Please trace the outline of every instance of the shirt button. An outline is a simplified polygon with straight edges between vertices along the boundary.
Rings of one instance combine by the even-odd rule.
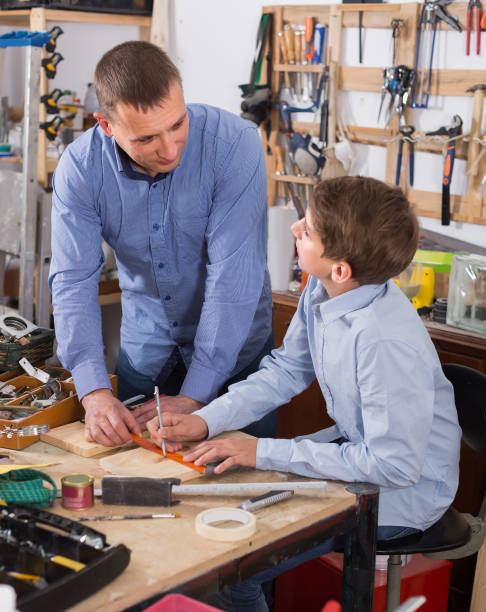
[[[153,228],[155,231],[159,230],[160,226],[159,224],[155,223],[153,224]]]
[[[170,297],[172,296],[168,295],[166,297],[165,295],[165,300],[168,301],[172,298]]]
[[[158,269],[159,267],[160,269],[164,267],[164,263],[159,263],[158,265]]]
[[[157,188],[158,184],[159,183],[154,183],[152,186],[153,189]]]
[[[178,322],[176,321],[175,321],[172,323],[173,327],[177,327],[178,326]]]

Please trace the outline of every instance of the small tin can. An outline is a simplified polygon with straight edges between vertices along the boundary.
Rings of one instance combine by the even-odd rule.
[[[82,510],[93,506],[94,502],[94,477],[86,474],[71,474],[61,478],[62,494],[62,504],[65,508],[75,510]]]

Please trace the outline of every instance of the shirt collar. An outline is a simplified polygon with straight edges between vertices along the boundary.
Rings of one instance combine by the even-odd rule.
[[[118,170],[125,173],[127,177],[133,180],[144,180],[151,183],[164,179],[169,173],[159,173],[156,177],[152,177],[135,169],[130,158],[124,150],[118,145],[113,137],[112,138]]]
[[[385,292],[388,283],[380,284],[373,284],[363,285],[338,296],[334,298],[330,298],[322,283],[318,281],[310,296],[310,306],[319,309],[324,323],[328,324],[335,320],[344,316],[353,311],[358,310],[369,305],[377,296]]]

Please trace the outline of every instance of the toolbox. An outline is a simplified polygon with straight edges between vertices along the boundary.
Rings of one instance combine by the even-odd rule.
[[[45,328],[37,328],[25,336],[17,340],[8,342],[6,341],[0,342],[0,372],[18,370],[19,366],[19,362],[22,358],[26,358],[32,363],[37,363],[49,358],[53,355],[53,346],[55,334],[53,330]]]
[[[38,7],[54,9],[68,9],[81,11],[98,12],[118,13],[123,14],[152,15],[153,0],[71,0],[1,0],[0,6],[5,10],[12,9],[31,8]]]
[[[296,610],[306,610],[306,612],[320,612],[325,602],[331,600],[342,601],[343,554],[333,552],[302,564],[295,568],[278,576],[275,588],[275,608],[282,612],[292,612]],[[416,595],[425,595],[427,600],[420,610],[422,612],[447,612],[450,574],[452,563],[447,560],[427,558],[419,553],[411,556],[411,561],[402,568],[401,579],[401,603]],[[375,570],[373,612],[386,612],[386,593],[387,571]]]
[[[0,507],[0,583],[12,585],[17,594],[17,607],[20,612],[59,612],[69,608],[96,592],[123,572],[130,560],[130,550],[122,544],[108,545],[104,534],[75,521],[47,511],[15,504]]]
[[[48,425],[53,428],[76,421],[84,415],[84,410],[77,395],[74,383],[59,381],[60,390],[65,392],[68,397],[57,402],[28,416],[13,420],[0,418],[0,447],[16,450],[20,450],[39,440],[40,435],[21,436],[13,434],[9,437],[8,429],[12,427],[20,427],[40,425]],[[9,380],[8,384],[17,387],[25,386],[32,390],[41,389],[45,385],[35,378],[27,376],[18,376]],[[4,404],[5,408],[9,406],[17,406],[28,396],[29,390],[25,394]],[[117,376],[110,373],[109,378],[115,397],[117,392]]]

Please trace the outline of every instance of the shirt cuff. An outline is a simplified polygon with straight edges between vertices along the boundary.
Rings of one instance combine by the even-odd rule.
[[[291,450],[292,440],[282,439],[258,438],[256,457],[256,468],[263,470],[271,470],[288,472],[291,454]]]
[[[180,393],[181,394],[206,404],[216,398],[221,387],[227,381],[227,376],[220,374],[209,368],[192,362],[188,370],[181,388]]]
[[[101,366],[96,362],[86,362],[74,367],[71,371],[79,400],[89,393],[98,389],[106,388],[113,390],[104,364]]]

